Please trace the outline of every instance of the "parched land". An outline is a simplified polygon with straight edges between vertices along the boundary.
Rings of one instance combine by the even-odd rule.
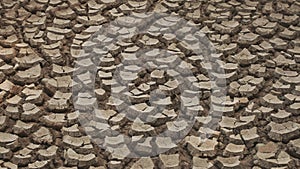
[[[46,169],[50,168],[69,169],[149,169],[154,168],[163,169],[300,169],[300,10],[300,0],[186,0],[48,0],[0,0],[0,168],[15,169]],[[171,17],[157,19],[146,33],[130,37],[121,42],[112,43],[114,35],[128,35],[120,26],[91,39],[104,25],[124,16],[134,15],[136,27],[143,26],[143,22],[147,17],[146,12],[168,13],[188,21],[172,33],[161,35],[165,28],[175,25],[178,20]],[[203,32],[216,50],[210,57],[211,65],[204,61],[204,56],[193,53],[191,48],[177,39],[178,35],[190,44],[198,44],[197,40]],[[145,62],[149,69],[133,73],[140,68],[138,52],[143,49],[148,51],[141,54],[147,58],[155,57],[162,54],[158,49],[164,49],[167,57]],[[196,113],[192,127],[184,120],[176,120],[181,113],[179,105],[186,106],[185,112]],[[90,71],[95,60],[81,53],[82,50],[98,55],[105,55],[94,71]],[[174,77],[184,77],[191,85],[191,90],[180,91],[181,84]],[[217,86],[223,87],[225,96],[211,95],[212,90]],[[127,158],[131,156],[140,156],[166,150],[167,151],[151,157]],[[89,93],[81,90],[85,86],[93,86],[94,97]],[[93,104],[98,104],[98,109],[91,115],[86,113]],[[170,131],[163,136],[148,140],[147,136],[156,136],[166,130]],[[97,48],[97,41],[105,43],[107,51]],[[184,137],[177,145],[173,143],[173,137]],[[125,20],[119,24],[125,26],[133,23]],[[124,135],[130,137],[133,144],[127,145],[128,139]],[[218,73],[215,69],[224,69],[225,74]],[[94,72],[95,82],[89,78]],[[129,82],[125,87],[119,82]],[[199,97],[200,101],[195,101],[194,95]],[[227,83],[222,83],[215,79],[221,79]],[[82,91],[74,96],[74,91]],[[209,114],[209,110],[214,111],[213,115]],[[205,140],[201,135],[208,135]],[[156,107],[164,107],[157,111]],[[117,131],[119,135],[110,131]]]

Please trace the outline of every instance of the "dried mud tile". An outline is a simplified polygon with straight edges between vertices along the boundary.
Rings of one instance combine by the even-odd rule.
[[[38,152],[37,153],[40,160],[45,160],[54,159],[56,157],[57,153],[58,147],[54,145],[49,146],[47,149],[42,149],[38,150]]]
[[[41,144],[46,144],[44,143],[51,144],[53,142],[53,138],[51,132],[49,131],[50,130],[44,127],[40,127],[36,132],[34,132],[32,136],[34,141]]]
[[[130,169],[138,169],[142,168],[153,169],[155,167],[153,162],[151,158],[147,157],[143,158],[141,158],[136,162],[134,163]]]
[[[208,169],[210,169],[214,167],[214,165],[210,162],[208,162],[210,161],[206,158],[193,157],[193,169],[205,169],[203,168]]]
[[[32,123],[28,122],[30,123],[28,123],[18,120],[15,125],[14,125],[12,129],[15,134],[22,135],[27,135],[27,136],[35,130],[36,124]]]
[[[24,71],[18,71],[14,77],[14,80],[20,83],[32,83],[37,81],[42,78],[43,74],[42,76],[42,70],[40,65],[38,63],[37,65],[30,68]]]
[[[268,125],[271,129],[269,133],[268,132],[268,136],[272,139],[276,141],[280,141],[287,142],[291,139],[297,137],[298,134],[299,136],[299,129],[300,125],[299,124],[294,122],[289,121],[284,123],[279,124],[281,123],[270,122]]]
[[[240,169],[241,167],[240,163],[241,163],[239,159],[241,158],[239,156],[227,157],[220,157],[220,156],[216,158],[216,165],[223,169]]]
[[[180,167],[179,162],[180,164],[179,155],[180,154],[169,154],[171,155],[160,154],[159,157],[161,164],[162,169],[179,169]]]
[[[21,120],[26,121],[33,121],[39,118],[42,112],[40,108],[35,105],[31,103],[25,103],[22,105],[23,111],[21,115]]]
[[[56,111],[59,112],[67,110],[69,107],[69,101],[71,97],[71,93],[63,93],[58,91],[54,94],[53,98],[50,99],[47,103],[47,108],[52,111]]]
[[[248,65],[256,62],[258,59],[257,55],[251,54],[245,47],[242,51],[237,54],[238,55],[233,56],[234,58],[235,59],[236,59],[239,64],[244,65]]]
[[[96,156],[93,154],[89,154],[85,155],[76,153],[74,150],[69,148],[70,149],[65,150],[64,152],[64,156],[66,159],[66,163],[71,166],[77,166],[77,165],[81,167],[87,165],[91,165],[95,163],[96,161]]]
[[[19,141],[19,137],[16,135],[8,133],[0,132],[0,142],[1,146],[7,148],[11,149],[12,148],[16,148],[18,146],[19,142],[18,139]]]

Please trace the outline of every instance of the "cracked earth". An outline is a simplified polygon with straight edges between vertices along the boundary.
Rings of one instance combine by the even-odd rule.
[[[300,5],[300,0],[252,0],[188,0],[17,0],[0,0],[0,168],[15,169],[46,169],[50,168],[69,169],[149,169],[153,168],[164,169],[233,169],[300,169]],[[88,43],[93,35],[104,25],[124,16],[131,16],[142,21],[146,16],[146,12],[166,13],[185,19],[189,23],[178,28],[175,34],[159,35],[160,29],[175,24],[176,19],[164,18],[156,21],[147,33],[132,37],[123,42],[113,43],[110,38],[114,34],[125,34],[121,27],[117,27],[109,33],[96,37],[106,43],[107,55],[96,68],[95,100],[87,93],[76,96],[72,95],[72,91],[81,89],[83,84],[91,84],[88,78],[90,72],[76,69],[76,64],[88,69],[94,61],[79,53],[84,49],[99,54],[104,51],[93,47],[94,43]],[[214,66],[222,68],[226,74],[213,73],[209,77],[210,66],[203,61],[203,56],[191,53],[189,48],[175,38],[178,33],[187,41],[194,44],[199,33],[204,33],[215,48],[215,52],[211,57],[215,61]],[[131,73],[138,69],[136,53],[142,49],[150,49],[145,53],[145,57],[152,57],[162,54],[155,49],[165,49],[170,56],[147,63],[149,69],[136,73]],[[92,139],[87,133],[107,132],[107,127],[131,137],[136,143],[134,153],[126,145],[118,146],[127,140],[121,135],[106,134],[106,138],[98,140]],[[179,115],[178,104],[187,104],[188,111],[197,113],[191,129],[185,121],[174,122]],[[198,103],[192,103],[194,91],[179,92],[180,85],[173,77],[183,75],[199,93],[200,99]],[[101,108],[88,118],[89,127],[84,127],[80,120],[80,111],[86,111],[95,101]],[[151,152],[154,148],[168,151],[151,157],[127,158],[128,154],[133,153],[141,155]],[[221,98],[210,94],[215,85],[223,85],[227,95]],[[171,135],[187,130],[187,134],[177,145],[172,142]],[[215,122],[216,118],[208,114],[212,104],[214,112],[219,112],[217,120],[218,126],[212,130],[206,125]],[[171,131],[167,136],[150,140],[142,137],[155,135],[167,129]],[[165,98],[155,99],[148,105],[152,95],[159,96],[164,94],[151,92],[158,89],[164,92]],[[115,76],[114,72],[119,66],[122,59],[129,63]],[[118,80],[131,82],[126,92],[123,86],[118,86]],[[159,64],[179,65],[165,70],[158,69]],[[227,84],[213,83],[211,77],[225,79]],[[98,146],[101,143],[113,149],[118,153],[111,153]],[[124,100],[112,99],[112,93],[119,93]],[[184,76],[187,68],[192,72],[193,76]],[[206,140],[199,136],[210,133]],[[158,106],[164,106],[163,110],[154,110]],[[80,109],[75,109],[74,104],[79,105]],[[123,110],[128,113],[119,113]]]

